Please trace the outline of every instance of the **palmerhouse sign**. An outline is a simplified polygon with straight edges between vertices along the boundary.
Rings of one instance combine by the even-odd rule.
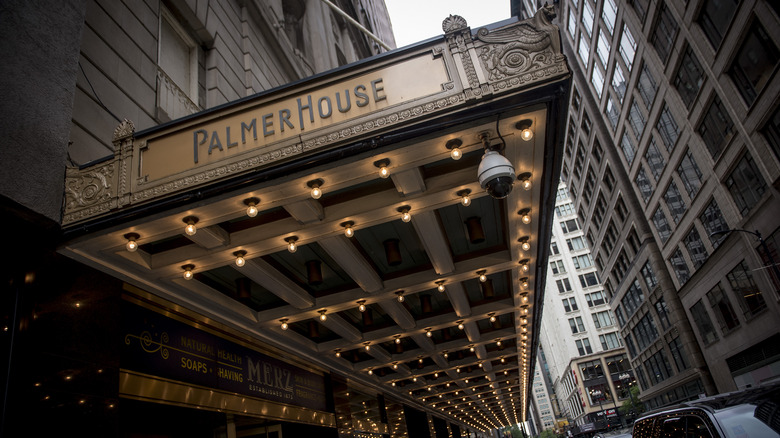
[[[429,119],[464,110],[472,110],[499,97],[556,81],[569,75],[557,28],[549,22],[554,16],[553,7],[544,7],[531,19],[473,32],[462,17],[451,16],[443,22],[444,37],[415,45],[214,108],[137,133],[131,121],[124,121],[114,132],[114,157],[84,167],[67,169],[63,226],[75,225],[108,215],[121,209],[137,207],[179,193],[268,168],[274,165],[424,122]]]

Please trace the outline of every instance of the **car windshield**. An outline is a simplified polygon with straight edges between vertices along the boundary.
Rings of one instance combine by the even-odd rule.
[[[755,404],[744,404],[716,411],[715,416],[718,420],[728,438],[780,438],[780,434],[778,430],[772,429],[769,424],[777,425],[778,421],[775,416],[780,415],[777,411],[777,406],[770,402]],[[764,407],[766,403],[773,405]]]

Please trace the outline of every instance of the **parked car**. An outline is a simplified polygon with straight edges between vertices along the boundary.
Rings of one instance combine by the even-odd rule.
[[[780,438],[780,384],[772,384],[690,401],[645,415],[635,421],[632,436],[636,438]]]

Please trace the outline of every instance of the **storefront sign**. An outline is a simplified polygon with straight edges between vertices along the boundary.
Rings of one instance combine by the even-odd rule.
[[[325,382],[322,376],[300,368],[206,332],[139,306],[128,304],[123,307],[123,329],[125,333],[121,359],[122,368],[182,382],[321,411],[325,411]]]

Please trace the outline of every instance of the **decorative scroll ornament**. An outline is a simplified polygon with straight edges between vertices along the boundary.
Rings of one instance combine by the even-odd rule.
[[[130,345],[133,339],[138,340],[141,347],[146,353],[155,353],[159,352],[161,357],[165,360],[169,358],[168,344],[169,340],[169,336],[166,332],[162,332],[158,341],[154,340],[151,333],[143,331],[140,336],[129,334],[125,335],[125,344]]]
[[[127,119],[123,119],[125,120],[119,124],[115,129],[113,135],[113,141],[116,142],[133,135],[135,130],[133,122]]]
[[[449,15],[442,23],[442,28],[445,33],[448,33],[467,28],[468,26],[466,21],[463,17],[456,15]]]
[[[82,174],[79,174],[74,177],[68,177],[66,180],[65,195],[66,211],[71,211],[76,209],[94,205],[112,199],[111,185],[110,182],[113,177],[113,169],[110,164]]]

